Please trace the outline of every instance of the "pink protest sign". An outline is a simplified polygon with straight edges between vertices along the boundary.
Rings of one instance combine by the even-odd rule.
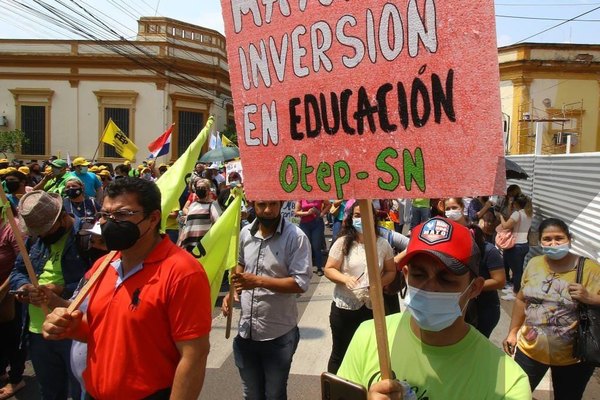
[[[505,185],[498,69],[493,1],[421,0],[382,1],[330,0],[222,0],[237,129],[248,197],[253,199],[437,197],[502,193]]]

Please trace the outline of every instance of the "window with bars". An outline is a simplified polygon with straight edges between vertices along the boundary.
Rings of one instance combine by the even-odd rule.
[[[199,112],[189,111],[178,111],[178,121],[177,130],[178,134],[177,147],[177,156],[182,155],[204,126],[204,114]]]
[[[22,148],[21,153],[31,155],[42,155],[46,154],[46,106],[21,105],[20,113],[21,121],[21,129],[24,133],[27,139]]]
[[[129,137],[130,108],[104,107],[104,122],[103,126],[105,127],[110,118],[116,124],[127,137]],[[121,157],[116,151],[114,147],[107,144],[103,144],[103,156],[106,157],[115,157],[113,158]]]

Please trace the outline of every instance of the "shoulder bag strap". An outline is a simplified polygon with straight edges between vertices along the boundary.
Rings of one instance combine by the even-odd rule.
[[[586,258],[582,256],[580,256],[577,264],[577,268],[576,283],[580,284],[582,283],[583,271],[584,265]]]

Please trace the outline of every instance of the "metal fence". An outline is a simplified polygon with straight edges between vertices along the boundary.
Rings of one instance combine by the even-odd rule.
[[[533,199],[534,217],[532,228],[535,232],[539,224],[544,218],[553,217],[560,218],[568,224],[574,237],[573,250],[577,253],[600,261],[600,153],[579,153],[567,155],[538,155],[510,156],[508,158],[520,165],[529,175],[529,180],[509,180],[509,184],[518,184],[524,193]],[[532,249],[532,253],[539,253],[539,249]]]

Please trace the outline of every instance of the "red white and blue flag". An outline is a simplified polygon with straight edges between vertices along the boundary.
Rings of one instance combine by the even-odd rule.
[[[151,153],[148,159],[157,158],[160,156],[168,154],[170,147],[171,140],[174,124],[172,124],[166,131],[148,145],[148,148]]]

